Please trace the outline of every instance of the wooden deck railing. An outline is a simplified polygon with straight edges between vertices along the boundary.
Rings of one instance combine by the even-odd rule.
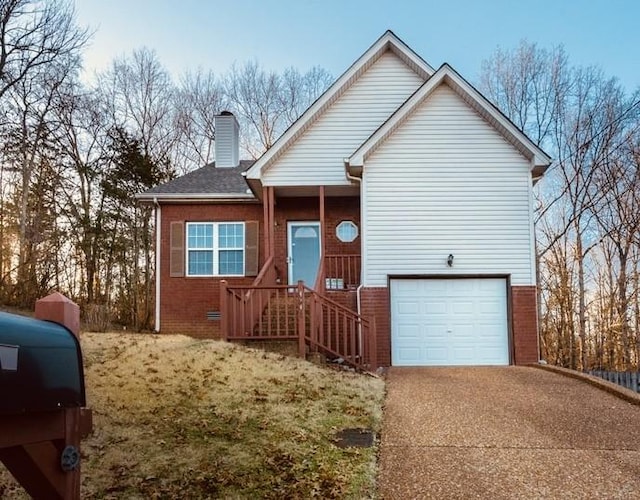
[[[331,290],[343,290],[356,288],[360,284],[361,276],[361,256],[358,254],[348,254],[340,255],[336,254],[334,255],[326,255],[324,259],[324,276],[327,281],[326,289]]]
[[[360,369],[372,371],[376,370],[376,344],[375,325],[371,323],[353,311],[307,287],[301,282],[294,286],[283,285],[263,286],[234,286],[229,288],[224,280],[221,284],[221,308],[223,331],[223,337],[228,340],[293,340],[297,338],[299,355],[304,358],[308,349],[313,352],[320,352],[332,358],[342,358],[345,363]],[[254,322],[251,318],[257,318]]]

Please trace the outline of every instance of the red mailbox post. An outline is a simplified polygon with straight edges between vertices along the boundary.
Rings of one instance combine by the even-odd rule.
[[[36,307],[36,320],[0,313],[0,446],[0,460],[34,499],[80,499],[80,440],[92,431],[92,411],[85,407],[84,377],[78,336],[79,328],[79,307],[57,292],[37,302]]]

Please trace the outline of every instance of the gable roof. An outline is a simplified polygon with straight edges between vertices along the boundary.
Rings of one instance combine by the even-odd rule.
[[[388,30],[329,87],[277,140],[271,148],[264,153],[246,173],[247,179],[252,180],[260,179],[262,171],[266,169],[298,138],[304,133],[319,116],[323,113],[368,69],[387,51],[391,51],[424,79],[428,79],[434,72],[433,68],[395,35],[392,31]]]
[[[534,174],[542,175],[551,162],[551,158],[532,141],[495,106],[462,77],[450,66],[445,63],[392,115],[348,158],[345,158],[345,166],[351,171],[362,168],[367,157],[375,151],[404,121],[412,112],[426,100],[437,87],[444,83],[448,85],[468,104],[495,128],[500,134],[526,157],[533,162]]]
[[[154,187],[136,196],[140,201],[191,199],[247,198],[251,200],[255,198],[251,192],[243,174],[253,164],[255,160],[241,160],[239,166],[230,168],[215,167],[215,162],[209,164],[166,183]]]

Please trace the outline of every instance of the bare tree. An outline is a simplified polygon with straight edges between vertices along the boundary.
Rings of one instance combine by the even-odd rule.
[[[167,180],[174,174],[170,161],[177,145],[180,131],[176,126],[175,89],[169,73],[162,66],[153,51],[143,48],[133,52],[132,56],[117,59],[109,70],[99,77],[98,91],[103,107],[110,121],[108,136],[111,146],[110,175],[120,175],[123,158],[135,159],[136,162],[154,165],[163,170],[155,178]],[[120,271],[128,274],[127,279],[133,294],[124,293],[128,300],[125,306],[131,306],[131,313],[126,316],[138,327],[139,307],[145,309],[141,316],[148,317],[153,304],[149,299],[153,281],[152,266],[153,259],[151,210],[137,208],[131,192],[130,198],[125,202],[118,196],[111,196],[110,212],[118,219],[137,222],[127,226],[128,234],[124,235],[114,229],[110,244],[129,245],[126,253],[120,254],[126,261],[120,261]],[[102,183],[103,189],[110,180],[105,178]],[[140,189],[151,187],[138,184]],[[142,327],[147,328],[146,322]]]
[[[285,104],[285,118],[287,124],[291,124],[330,86],[333,81],[333,77],[324,69],[318,66],[314,66],[307,72],[303,74],[299,72],[296,68],[289,68],[284,71],[282,78],[282,86],[283,100]]]
[[[552,145],[552,140],[558,118],[571,86],[570,70],[563,46],[554,47],[549,51],[523,39],[517,49],[509,52],[499,48],[490,59],[483,61],[479,87],[507,116],[537,144],[546,147]]]
[[[78,28],[75,22],[75,13],[71,2],[59,0],[40,1],[36,0],[0,0],[0,99],[11,88],[21,81],[64,57],[77,57],[81,48],[85,45],[89,37],[88,30]]]
[[[174,120],[174,86],[169,74],[159,61],[155,53],[145,47],[134,51],[131,56],[117,59],[109,70],[99,76],[99,92],[103,99],[103,105],[113,124],[139,138],[145,154],[160,160],[169,158],[178,136]]]
[[[70,235],[70,239],[79,255],[79,268],[77,273],[81,278],[81,294],[83,303],[93,304],[102,294],[99,282],[108,290],[110,286],[109,278],[100,279],[101,256],[109,253],[103,228],[104,208],[104,193],[101,187],[101,183],[109,168],[107,153],[108,143],[108,131],[111,124],[103,112],[96,94],[81,87],[78,83],[74,82],[63,89],[55,112],[59,126],[57,132],[57,146],[61,154],[60,161],[64,169],[59,209],[61,215],[73,230]]]
[[[172,157],[174,166],[184,173],[193,169],[214,161],[215,123],[214,117],[224,109],[224,89],[213,73],[199,70],[194,73],[187,73],[184,77],[179,88],[175,91],[176,124],[179,134],[176,147]]]
[[[64,1],[0,0],[0,106],[3,110],[1,124],[4,133],[2,178],[2,216],[0,222],[2,237],[0,283],[6,296],[9,276],[16,270],[19,275],[14,281],[22,290],[16,290],[12,300],[27,305],[36,293],[35,288],[46,289],[48,279],[35,276],[36,268],[42,270],[43,262],[38,263],[36,249],[43,249],[43,244],[35,245],[35,241],[44,239],[43,232],[35,230],[32,210],[43,210],[47,192],[41,192],[38,199],[34,193],[42,188],[42,182],[54,182],[50,176],[56,169],[46,150],[51,147],[49,114],[56,89],[65,78],[78,67],[80,51],[90,36],[88,32],[77,27],[72,4]],[[17,231],[11,230],[9,197],[17,198],[13,219],[16,223]],[[10,248],[11,234],[15,235],[19,255],[13,259]],[[43,220],[44,214],[40,212],[38,219]]]
[[[239,118],[243,131],[243,147],[255,159],[272,146],[275,141],[284,131],[329,85],[331,78],[325,70],[315,67],[305,74],[300,74],[297,70],[290,68],[281,75],[273,71],[269,72],[261,68],[257,61],[250,61],[241,66],[234,65],[225,80],[225,92],[230,106]]]
[[[537,250],[541,303],[547,308],[560,309],[560,314],[546,308],[541,315],[542,329],[552,327],[549,318],[562,318],[562,329],[542,332],[543,341],[550,345],[549,335],[558,337],[554,347],[564,352],[557,360],[573,368],[588,366],[590,341],[587,337],[588,307],[588,275],[594,275],[590,268],[598,263],[588,258],[593,249],[601,243],[604,236],[598,230],[595,218],[599,207],[607,195],[605,184],[597,182],[603,170],[622,143],[631,117],[628,100],[616,79],[606,79],[601,71],[595,68],[571,68],[561,46],[548,51],[523,41],[515,51],[499,51],[484,64],[481,87],[507,115],[511,120],[556,158],[542,183],[537,198]],[[568,339],[568,350],[559,344]],[[571,304],[572,310],[566,310],[566,304]]]
[[[5,92],[3,101],[5,113],[4,131],[5,135],[4,156],[17,175],[16,202],[16,217],[18,228],[18,251],[15,299],[19,305],[30,305],[46,288],[46,282],[36,276],[36,269],[43,259],[51,260],[52,255],[42,256],[37,252],[42,245],[46,231],[45,220],[51,221],[49,215],[55,220],[55,214],[45,214],[53,210],[50,205],[44,205],[45,201],[54,202],[58,181],[53,141],[55,126],[52,112],[58,97],[58,90],[62,86],[77,63],[73,58],[61,58],[36,75],[18,81]],[[48,184],[50,189],[44,192],[39,191]]]
[[[638,292],[635,283],[637,279],[635,256],[640,245],[640,213],[637,208],[640,204],[640,169],[639,158],[634,152],[633,137],[629,136],[627,147],[620,149],[608,159],[598,178],[600,189],[605,196],[594,215],[605,238],[610,241],[612,251],[606,265],[617,270],[617,278],[615,282],[615,303],[614,310],[620,338],[621,352],[620,366],[627,368],[637,361],[631,353],[635,351],[637,341],[633,337],[639,333],[631,327],[639,320],[632,321],[631,317],[634,312],[632,306],[632,296]]]

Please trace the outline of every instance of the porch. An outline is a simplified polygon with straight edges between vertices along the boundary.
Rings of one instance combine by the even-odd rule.
[[[357,290],[361,280],[360,222],[359,191],[346,191],[342,185],[338,191],[321,186],[314,188],[316,196],[307,187],[303,192],[265,187],[262,192],[265,259],[260,271],[253,283],[247,286],[232,286],[222,280],[220,293],[221,337],[231,341],[284,341],[297,342],[299,355],[303,357],[311,353],[320,353],[332,359],[340,359],[352,366],[367,370],[375,370],[375,326],[360,315],[357,309]]]

